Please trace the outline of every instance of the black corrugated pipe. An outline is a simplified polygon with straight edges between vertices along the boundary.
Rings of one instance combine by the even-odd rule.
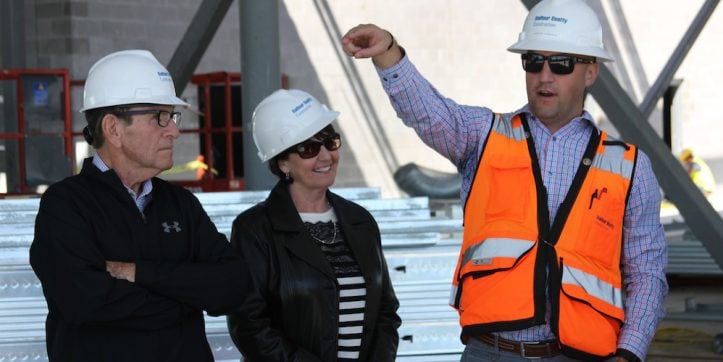
[[[411,196],[425,196],[435,199],[441,199],[458,198],[461,186],[461,176],[457,173],[449,173],[433,170],[419,166],[414,163],[409,163],[399,168],[394,174],[394,180],[400,188]]]

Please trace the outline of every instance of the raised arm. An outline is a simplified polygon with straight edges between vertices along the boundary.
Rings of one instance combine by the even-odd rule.
[[[342,39],[341,44],[345,53],[355,58],[371,58],[377,68],[382,85],[397,115],[407,126],[412,127],[426,144],[451,161],[460,169],[467,167],[475,167],[481,150],[479,146],[489,131],[493,117],[492,111],[486,108],[462,105],[446,97],[427,81],[411,62],[406,54],[389,32],[373,24],[363,24],[350,29]]]

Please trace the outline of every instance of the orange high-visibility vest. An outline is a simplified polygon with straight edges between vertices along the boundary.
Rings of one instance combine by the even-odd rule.
[[[504,115],[497,115],[482,154],[465,206],[463,243],[457,265],[450,302],[459,312],[463,335],[474,335],[487,332],[518,330],[545,323],[546,302],[549,296],[551,308],[551,329],[558,336],[564,355],[582,359],[612,356],[616,350],[617,339],[624,316],[620,265],[623,221],[638,149],[628,144],[613,140],[604,132],[594,130],[565,201],[561,204],[554,223],[549,222],[546,193],[542,180],[533,143],[526,122],[519,115],[511,119]]]

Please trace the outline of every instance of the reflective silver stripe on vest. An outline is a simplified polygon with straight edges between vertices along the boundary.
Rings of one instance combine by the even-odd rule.
[[[494,258],[499,257],[518,258],[532,247],[535,242],[527,240],[507,238],[489,238],[477,244],[470,246],[465,252],[461,262],[462,267],[471,261],[474,265],[487,265],[492,264]]]
[[[605,146],[603,154],[597,154],[593,161],[592,167],[611,172],[624,178],[629,180],[631,177],[633,169],[633,163],[630,161],[624,158],[625,149],[623,147],[615,146]]]
[[[562,280],[563,284],[570,284],[578,286],[584,289],[586,293],[604,301],[616,307],[621,309],[623,308],[622,295],[621,290],[606,282],[601,280],[593,275],[576,268],[565,265],[564,268]]]
[[[521,126],[516,128],[512,127],[512,123],[511,119],[508,119],[509,115],[506,116],[502,115],[495,115],[495,123],[493,128],[495,132],[505,135],[508,138],[512,138],[518,142],[526,139],[525,134],[524,128]]]
[[[449,301],[449,305],[455,308],[456,308],[456,301],[458,289],[458,287],[454,285],[453,284],[450,293]]]

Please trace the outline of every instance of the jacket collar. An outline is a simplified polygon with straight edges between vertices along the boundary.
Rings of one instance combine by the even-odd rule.
[[[270,211],[269,215],[271,226],[275,233],[281,233],[289,236],[278,239],[282,244],[293,253],[331,278],[336,278],[326,258],[310,236],[306,232],[302,221],[293,203],[288,189],[288,185],[281,181],[271,190],[266,202]],[[355,205],[332,192],[327,190],[327,198],[334,209],[338,220],[338,226],[359,264],[363,275],[368,278],[374,270],[364,270],[371,265],[376,265],[373,260],[368,259],[375,257],[371,251],[375,250],[368,244],[377,242],[373,232],[366,232],[366,227],[360,231],[361,224],[368,223],[369,217],[359,211],[360,207]]]
[[[116,196],[123,200],[130,200],[131,203],[135,205],[133,197],[138,195],[130,196],[132,191],[131,189],[124,185],[114,170],[106,167],[106,170],[102,170],[93,162],[93,157],[89,157],[84,160],[80,173],[81,176],[96,180],[103,185],[113,191]],[[150,202],[153,198],[154,191],[159,187],[159,179],[154,177],[146,181],[143,191],[146,187],[148,189],[147,198],[147,202]]]
[[[285,183],[280,181],[274,187],[271,191],[266,201],[267,205],[274,212],[270,215],[272,226],[275,230],[290,232],[300,232],[304,230],[304,225],[294,205],[289,192],[288,187]],[[327,189],[326,196],[334,210],[340,223],[347,225],[353,225],[364,222],[363,214],[354,209],[350,202]]]
[[[301,259],[330,278],[335,278],[332,268],[319,248],[314,244],[314,240],[305,233],[303,223],[294,205],[289,192],[288,187],[283,181],[279,181],[271,191],[269,196],[266,201],[268,206],[270,222],[274,233],[282,237],[274,238],[292,254]]]
[[[127,193],[126,188],[118,176],[112,168],[102,172],[93,162],[93,157],[89,157],[84,160],[80,175],[98,180],[98,181],[114,190],[122,191],[125,196]]]

